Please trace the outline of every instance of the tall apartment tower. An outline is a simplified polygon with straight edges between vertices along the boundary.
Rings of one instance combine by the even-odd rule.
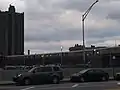
[[[24,13],[18,13],[15,11],[15,7],[11,5],[10,4],[8,11],[2,12],[4,11],[0,11],[0,54],[5,55],[23,55],[24,53]]]

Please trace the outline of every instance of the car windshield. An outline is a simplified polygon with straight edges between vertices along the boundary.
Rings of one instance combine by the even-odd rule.
[[[88,71],[88,69],[84,69],[86,70],[82,70],[78,73],[84,73]]]
[[[37,68],[33,68],[28,71],[28,72],[32,72]]]

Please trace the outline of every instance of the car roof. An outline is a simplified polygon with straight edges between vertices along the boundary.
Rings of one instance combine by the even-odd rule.
[[[60,69],[60,66],[54,65],[44,65],[46,66],[41,65],[39,66],[35,66],[36,68],[41,67],[59,67]]]
[[[94,68],[89,68],[87,69],[83,69],[86,70],[98,70],[103,71],[105,70]]]
[[[94,70],[89,68],[87,69],[82,69],[85,70]]]

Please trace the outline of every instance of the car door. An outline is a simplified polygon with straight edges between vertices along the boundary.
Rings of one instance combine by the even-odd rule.
[[[52,67],[45,67],[41,68],[42,72],[41,70],[42,76],[42,80],[45,82],[43,83],[47,83],[53,78],[51,77],[53,73]]]
[[[31,75],[32,80],[36,83],[38,83],[42,82],[43,77],[42,79],[43,75],[42,72],[40,71],[42,71],[40,67],[39,68],[35,68],[33,72],[32,73],[32,77]]]
[[[58,75],[61,81],[63,78],[63,72],[61,68],[56,66],[54,68],[53,66],[54,73],[55,71],[57,75],[58,73]]]
[[[85,79],[88,81],[92,81],[96,80],[96,74],[94,70],[89,70],[86,72]]]
[[[104,71],[100,70],[95,70],[96,75],[97,79],[97,80],[101,80],[104,75]]]

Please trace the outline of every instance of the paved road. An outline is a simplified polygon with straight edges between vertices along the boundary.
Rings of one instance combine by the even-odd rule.
[[[52,85],[54,84],[44,85],[38,85],[24,86],[0,86],[0,90],[120,90],[120,84],[119,86],[117,81],[110,81],[108,82],[95,82],[81,83],[64,83],[58,84],[54,85],[56,84]]]

